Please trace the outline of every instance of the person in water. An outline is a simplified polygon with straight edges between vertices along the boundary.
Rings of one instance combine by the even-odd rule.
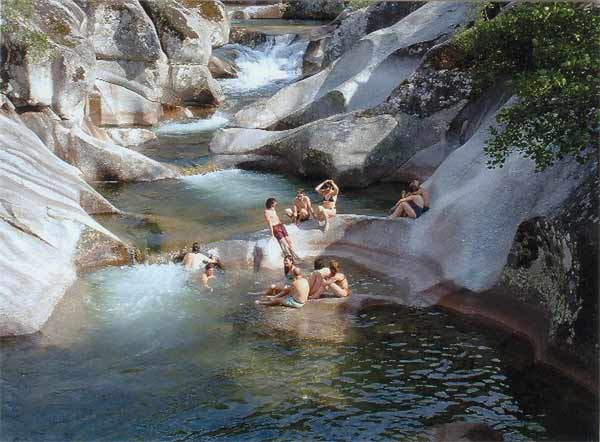
[[[288,296],[281,296],[273,298],[268,298],[255,301],[258,304],[275,306],[273,305],[280,305],[292,308],[302,308],[308,299],[309,289],[309,284],[307,279],[303,275],[301,269],[294,267],[292,273],[294,279],[291,291]]]
[[[419,217],[429,209],[429,195],[426,189],[422,188],[418,180],[414,180],[409,185],[409,189],[410,193],[406,196],[400,199],[392,209],[392,213],[389,218],[394,219],[401,217],[409,217],[415,219]]]
[[[309,278],[309,284],[310,288],[309,295],[309,299],[319,299],[325,292],[327,288],[325,284],[325,278],[329,277],[331,273],[329,268],[328,268],[324,259],[320,257],[314,260],[314,270],[311,274]]]
[[[330,276],[323,279],[328,291],[332,296],[337,297],[348,297],[351,293],[347,278],[341,271],[340,263],[332,259],[329,264]]]
[[[291,219],[294,223],[298,224],[305,221],[309,220],[311,216],[313,217],[315,216],[311,201],[309,197],[305,193],[304,189],[299,189],[295,198],[293,207],[286,209],[286,213]]]
[[[339,188],[333,180],[329,179],[319,184],[315,189],[321,196],[323,199],[322,205],[318,205],[317,216],[319,223],[319,225],[325,225],[324,231],[329,230],[329,219],[336,216],[336,204],[339,193]]]
[[[265,203],[266,207],[264,214],[272,236],[276,238],[284,254],[290,255],[295,259],[299,259],[298,255],[294,252],[292,241],[285,227],[279,218],[276,211],[277,201],[275,198],[268,198]]]
[[[291,288],[293,283],[293,269],[295,268],[294,263],[293,257],[290,255],[286,255],[283,261],[285,278],[283,284],[280,286],[274,284],[266,291],[265,296],[270,298],[274,297],[283,296],[287,296],[291,292]]]
[[[210,289],[210,291],[213,291],[212,287],[210,287],[209,282],[210,280],[215,278],[216,268],[215,264],[209,263],[205,266],[205,271],[202,273],[201,278],[203,284],[205,288]]]
[[[201,253],[199,244],[196,241],[192,246],[192,252],[186,253],[183,260],[183,264],[186,269],[192,271],[198,270],[204,265],[209,264],[213,264],[220,269],[224,268],[219,258],[214,256],[215,255],[209,254],[208,256]]]

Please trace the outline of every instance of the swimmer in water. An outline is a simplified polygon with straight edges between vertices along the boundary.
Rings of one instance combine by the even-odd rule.
[[[216,267],[215,264],[209,263],[205,266],[205,271],[201,274],[201,279],[203,286],[211,291],[213,291],[213,287],[210,287],[209,282],[211,279],[215,279],[215,272]]]
[[[200,252],[200,246],[196,241],[192,246],[192,252],[186,253],[183,260],[183,264],[186,270],[193,271],[199,270],[202,266],[210,263],[215,265],[220,269],[224,269],[221,260],[217,257],[211,254],[207,256]]]

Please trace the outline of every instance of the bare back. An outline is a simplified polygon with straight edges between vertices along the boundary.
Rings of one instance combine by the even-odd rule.
[[[305,303],[308,299],[310,289],[308,280],[304,277],[300,277],[295,280],[293,284],[293,296],[298,302]]]

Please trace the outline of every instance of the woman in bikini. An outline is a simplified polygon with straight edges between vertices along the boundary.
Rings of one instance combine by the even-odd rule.
[[[279,286],[274,284],[268,289],[264,295],[265,297],[270,298],[285,296],[289,295],[294,280],[293,275],[293,270],[295,267],[293,257],[290,255],[286,255],[283,260],[284,268],[284,273],[285,277],[283,285]]]
[[[341,268],[340,263],[332,259],[329,264],[330,273],[330,277],[324,278],[324,282],[330,294],[336,297],[346,297],[350,295],[351,291],[349,287],[348,281],[345,275],[341,272]]]
[[[302,272],[298,267],[294,267],[292,273],[294,280],[290,294],[286,296],[280,296],[273,298],[267,298],[255,301],[258,304],[275,306],[275,304],[297,309],[302,308],[308,299],[309,291],[309,281],[303,276]]]
[[[412,181],[409,186],[410,191],[409,195],[399,200],[394,208],[392,213],[388,219],[395,219],[401,217],[409,217],[415,219],[421,216],[424,212],[428,210],[429,200],[427,191],[421,188],[418,181]]]
[[[322,205],[318,205],[317,218],[319,222],[319,225],[325,225],[324,231],[327,231],[329,227],[329,218],[336,217],[336,204],[339,193],[339,188],[333,180],[329,179],[318,185],[315,189],[322,197],[323,199]]]

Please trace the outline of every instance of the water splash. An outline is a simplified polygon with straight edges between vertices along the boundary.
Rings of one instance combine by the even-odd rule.
[[[225,126],[229,120],[225,114],[221,112],[217,112],[209,118],[193,121],[181,123],[169,123],[157,128],[156,133],[160,135],[175,135],[196,133],[211,132]]]
[[[247,92],[263,88],[277,82],[284,80],[290,81],[299,77],[302,73],[303,56],[308,45],[308,41],[299,39],[295,34],[271,36],[266,42],[254,49],[249,48],[238,44],[228,45],[227,48],[236,51],[238,55],[236,62],[240,69],[238,77],[221,81],[223,88],[230,92]]]

